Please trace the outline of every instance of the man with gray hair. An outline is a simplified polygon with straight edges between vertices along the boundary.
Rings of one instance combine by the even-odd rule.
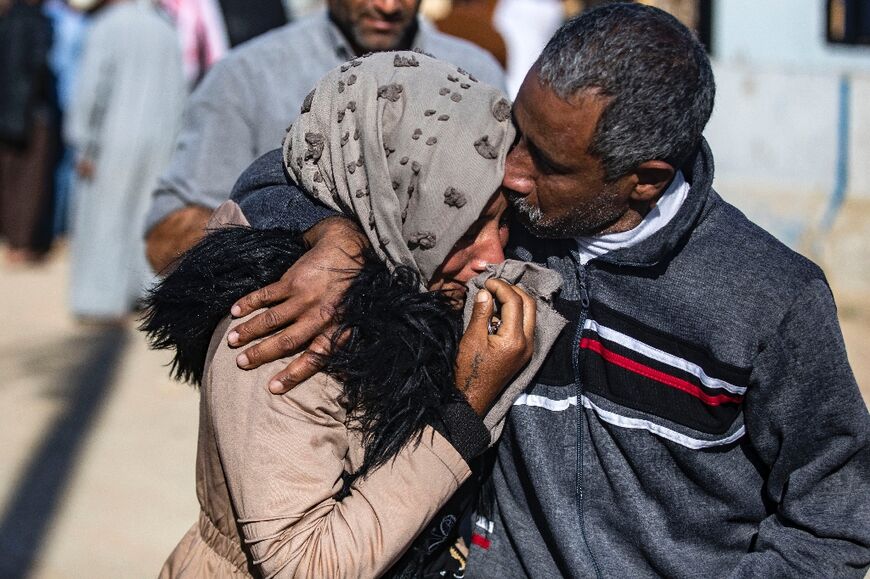
[[[543,264],[563,274],[564,287],[555,305],[570,322],[532,386],[515,400],[501,439],[492,476],[493,501],[475,522],[466,577],[831,576],[862,577],[870,559],[870,420],[848,362],[830,289],[820,269],[761,230],[713,190],[713,157],[701,134],[711,113],[715,90],[710,61],[694,35],[666,12],[639,4],[612,4],[588,12],[561,27],[522,84],[513,112],[520,138],[507,159],[504,187],[523,226],[511,228],[511,251],[518,258]],[[313,272],[343,272],[359,236],[354,223],[335,217],[313,225],[305,234],[313,249],[282,280],[236,302],[233,315],[245,315],[264,305],[272,309],[238,327],[229,343],[243,346],[291,321],[290,326],[240,353],[237,364],[249,368],[288,353],[287,345],[305,344],[332,323],[325,314],[339,281],[321,281]],[[327,343],[320,337],[269,385],[273,392],[284,392],[310,375]],[[252,200],[276,194],[257,182],[264,168],[255,166],[241,182],[236,196],[258,226],[271,222]],[[296,193],[298,206],[312,203]]]

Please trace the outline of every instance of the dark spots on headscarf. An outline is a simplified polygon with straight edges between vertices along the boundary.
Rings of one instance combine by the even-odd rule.
[[[296,161],[296,166],[301,168],[303,164],[304,160],[302,156],[297,156]]]
[[[322,182],[324,180],[320,171],[316,171],[313,177],[313,182],[318,183]]]
[[[360,139],[361,135],[359,128],[356,128],[354,131],[353,138],[356,142],[357,141]]]
[[[468,83],[461,83],[460,86],[463,89],[469,89],[471,85]]]
[[[427,56],[431,58],[437,58],[432,54],[430,53],[425,51],[418,47],[416,47],[412,49],[412,53],[413,52]]]
[[[388,238],[384,238],[386,239],[380,240],[380,245],[382,249],[384,249],[389,245],[390,241]]]
[[[421,129],[420,128],[416,128],[413,133],[412,135],[412,139],[417,140],[421,137],[423,133]]]
[[[464,69],[458,66],[457,71],[458,72],[463,75],[468,76],[469,73]]]
[[[340,80],[338,82],[338,91],[339,93],[343,93],[345,89],[345,85],[344,81]]]
[[[350,64],[345,64],[340,67],[340,71],[343,72],[347,72],[350,68]]]
[[[398,101],[403,91],[403,86],[392,82],[392,84],[385,85],[378,88],[378,99],[382,98],[392,102]]]
[[[448,74],[447,79],[452,82],[457,82],[459,81],[459,77],[457,77],[451,74]]]
[[[394,191],[396,191],[400,188],[401,184],[398,180],[393,180],[392,183],[392,187]]]
[[[407,242],[410,249],[417,249],[426,250],[434,248],[436,245],[436,237],[435,233],[423,231],[425,232],[419,232],[413,235]]]
[[[341,110],[337,112],[337,122],[340,123],[342,122],[345,116],[345,110]]]
[[[351,162],[346,165],[346,169],[348,173],[353,174],[355,173],[357,167],[357,163],[355,162]]]
[[[444,203],[449,206],[457,208],[461,208],[467,204],[467,200],[464,194],[453,187],[448,187],[444,193]]]
[[[396,149],[389,146],[390,145],[384,144],[385,157],[389,157],[391,154],[395,153]]]
[[[361,60],[356,60],[351,61],[350,64],[352,67],[357,67],[363,64]]]
[[[451,95],[450,99],[455,102],[460,102],[462,99],[462,95],[458,93],[455,93]]]
[[[347,104],[346,108],[352,112],[352,113],[356,111],[356,103],[355,101],[351,101]]]
[[[409,157],[407,156],[405,156],[400,159],[399,163],[404,166],[405,165],[409,162]]]
[[[413,161],[415,162],[412,162],[412,172],[416,175],[420,173],[422,166],[417,161]]]
[[[340,139],[340,144],[341,146],[345,146],[349,140],[350,134],[349,136],[349,132],[345,132]]]
[[[292,130],[293,126],[291,123],[285,130],[285,134],[290,132]],[[292,141],[289,145],[290,148],[292,148]]]
[[[478,81],[478,79],[472,74],[468,74],[468,78],[473,82],[477,83]]]
[[[369,191],[366,189],[357,189],[355,193],[355,198],[360,198],[365,197],[369,195]]]
[[[436,114],[437,111],[432,109],[429,109],[424,112],[424,116],[428,117],[433,115]]]
[[[311,161],[315,163],[319,161],[323,153],[325,140],[323,135],[318,133],[309,133],[311,132],[305,134],[305,141],[308,147],[305,153],[304,161]]]
[[[506,99],[502,98],[493,105],[492,113],[495,119],[500,122],[503,122],[511,118],[511,105]]]
[[[365,166],[364,165],[364,157],[361,155],[356,162],[356,166],[359,167]]]
[[[348,77],[347,82],[347,86],[350,86],[356,83],[357,79],[356,74],[352,74]]]
[[[416,191],[416,187],[414,184],[410,184],[407,190],[407,194],[408,196],[412,196],[415,192]]]
[[[310,112],[313,100],[315,94],[315,90],[311,90],[305,98],[302,104],[301,109],[301,114],[304,114]]]
[[[394,58],[394,67],[419,67],[419,61],[412,55],[407,57],[400,54],[396,54]]]
[[[446,114],[442,114],[436,119],[439,121],[448,121],[450,117]]]
[[[489,135],[485,135],[473,143],[477,152],[485,159],[497,159],[497,152],[495,147],[489,143]]]
[[[433,137],[428,138],[426,141],[426,145],[430,145],[429,146],[433,145],[437,143],[437,138],[433,136]]]
[[[402,224],[403,222],[404,224],[407,219],[408,211],[408,207],[406,206],[402,212],[401,217]]]
[[[311,193],[313,197],[318,198],[319,198],[320,192],[318,188],[317,187],[313,187]]]
[[[372,211],[369,215],[368,222],[370,228],[374,228],[375,226],[375,215]]]
[[[439,94],[440,96],[444,96],[450,93],[452,91],[448,88],[444,87],[439,90]]]

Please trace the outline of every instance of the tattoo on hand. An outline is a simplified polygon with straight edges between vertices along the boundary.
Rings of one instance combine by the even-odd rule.
[[[479,377],[479,367],[482,360],[482,356],[479,352],[473,356],[471,371],[469,375],[466,379],[464,385],[464,390],[467,391],[471,386]]]

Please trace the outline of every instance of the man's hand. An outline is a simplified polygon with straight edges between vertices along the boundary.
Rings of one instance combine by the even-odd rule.
[[[231,312],[234,317],[243,317],[263,307],[270,308],[238,326],[227,336],[230,347],[243,346],[255,340],[266,337],[263,341],[244,350],[237,358],[239,368],[250,369],[272,361],[304,351],[301,355],[270,380],[269,389],[273,394],[283,394],[318,372],[323,366],[323,357],[330,352],[331,338],[335,330],[334,313],[345,292],[362,264],[361,251],[368,243],[366,237],[354,222],[342,217],[333,217],[324,220],[309,230],[303,237],[309,249],[278,281],[243,297],[232,306]]]
[[[75,170],[78,177],[83,180],[92,180],[96,170],[94,162],[88,157],[81,157],[76,164]]]
[[[146,256],[154,271],[160,273],[180,255],[197,243],[205,235],[205,228],[213,211],[205,207],[193,205],[175,211],[156,224],[148,233],[146,237]]]
[[[480,290],[477,294],[469,324],[460,342],[456,365],[455,383],[458,389],[464,393],[469,403],[478,415],[484,416],[504,388],[531,358],[533,353],[536,310],[534,299],[520,289],[501,280],[491,279],[485,283],[485,289]],[[499,322],[493,322],[494,304],[493,296],[500,306]]]

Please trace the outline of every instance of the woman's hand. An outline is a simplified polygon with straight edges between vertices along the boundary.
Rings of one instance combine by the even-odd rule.
[[[469,324],[460,342],[456,365],[456,386],[466,397],[469,403],[478,415],[483,416],[517,372],[531,359],[533,352],[536,309],[534,299],[519,288],[501,280],[492,279],[485,282],[485,288],[477,294]],[[500,323],[493,324],[494,300],[500,305]],[[497,330],[490,333],[497,324]]]

